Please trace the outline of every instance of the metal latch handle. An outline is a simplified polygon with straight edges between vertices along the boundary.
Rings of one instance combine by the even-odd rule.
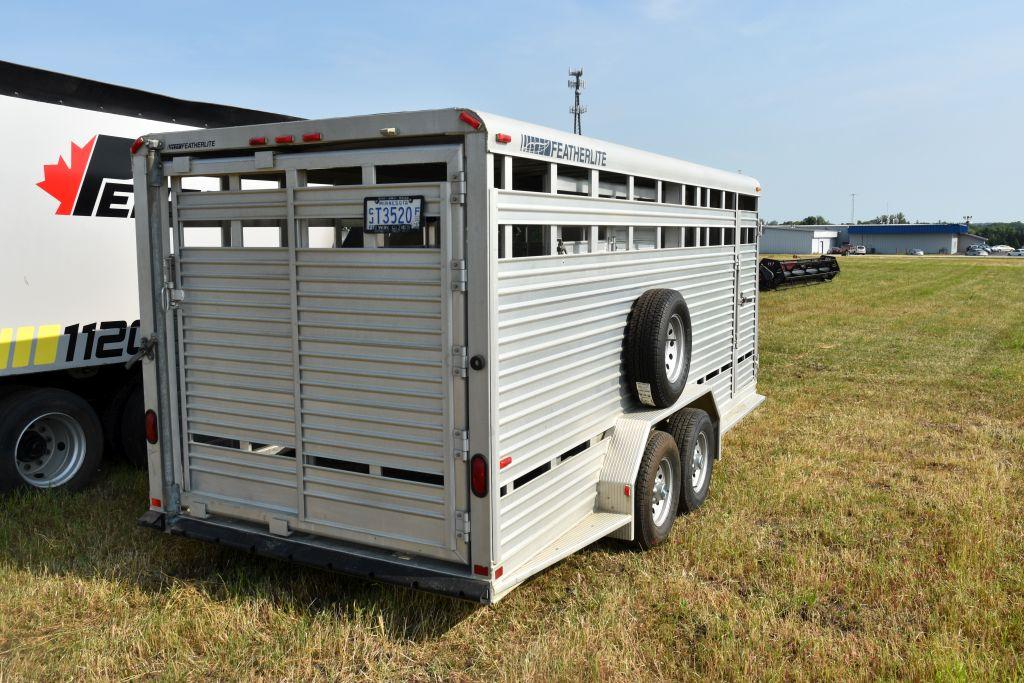
[[[125,363],[125,368],[130,370],[144,355],[149,360],[153,360],[158,341],[156,334],[143,338],[140,343],[139,350],[130,357]]]

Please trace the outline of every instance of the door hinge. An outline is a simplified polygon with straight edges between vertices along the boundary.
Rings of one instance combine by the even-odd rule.
[[[169,284],[171,285],[175,282],[176,274],[176,259],[174,255],[169,255],[164,258],[162,264],[162,280],[165,286]]]
[[[468,376],[468,363],[467,359],[468,353],[468,349],[464,346],[457,345],[452,347],[453,361],[453,374],[460,377],[465,378]]]
[[[162,281],[161,296],[163,309],[176,308],[185,300],[185,291],[175,287],[176,273],[177,268],[175,256],[169,255],[164,258],[162,264]]]
[[[456,459],[468,462],[469,458],[469,434],[468,430],[462,429],[456,429],[453,434],[454,438],[454,455]]]
[[[451,279],[451,287],[452,291],[456,291],[465,292],[467,288],[467,272],[465,260],[453,260],[451,263],[452,274]]]
[[[459,205],[465,204],[465,182],[465,171],[459,171],[453,176],[452,183],[451,203]]]
[[[464,541],[469,544],[470,540],[470,533],[471,529],[469,512],[456,511],[455,524],[456,522],[456,535],[460,537]]]

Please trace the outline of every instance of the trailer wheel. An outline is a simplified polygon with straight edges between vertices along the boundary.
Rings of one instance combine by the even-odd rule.
[[[639,401],[646,405],[662,408],[671,406],[682,393],[688,376],[692,336],[689,310],[681,294],[672,289],[653,289],[645,292],[635,301],[630,312],[625,341],[625,366],[628,384]]]
[[[650,435],[640,465],[634,488],[635,492],[634,505],[635,543],[645,551],[662,543],[667,539],[674,522],[680,493],[681,471],[678,448],[670,435],[661,431],[653,430]]]
[[[102,456],[103,437],[99,418],[91,406],[78,395],[64,390],[49,388],[30,388],[7,395],[0,403],[0,493],[27,487],[41,489],[61,488],[75,491],[85,487],[98,469]]]
[[[135,383],[127,396],[121,415],[121,423],[118,431],[122,452],[129,463],[138,468],[146,468],[148,460],[148,456],[145,432],[145,416],[143,387],[141,383]]]
[[[102,426],[104,441],[104,453],[107,458],[124,455],[121,437],[125,406],[133,387],[131,383],[120,385],[99,412]]]
[[[714,462],[717,458],[717,443],[714,426],[710,417],[705,411],[694,408],[684,408],[671,416],[666,423],[666,431],[671,435],[678,446],[681,461],[682,481],[679,510],[682,514],[695,511],[705,502],[710,488]]]

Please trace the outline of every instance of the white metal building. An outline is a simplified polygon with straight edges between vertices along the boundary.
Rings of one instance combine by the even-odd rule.
[[[836,226],[786,225],[770,225],[764,227],[760,245],[760,253],[771,254],[804,254],[827,253],[832,247],[836,246],[839,233]]]
[[[984,244],[987,240],[982,237],[970,234],[966,224],[941,224],[908,224],[858,225],[844,226],[840,232],[847,237],[842,241],[855,245],[864,245],[868,253],[887,254],[906,254],[915,249],[920,249],[927,254],[952,254],[965,252],[968,247],[974,244]]]

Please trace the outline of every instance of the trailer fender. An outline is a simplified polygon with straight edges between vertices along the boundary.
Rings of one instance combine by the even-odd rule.
[[[712,392],[701,385],[688,388],[673,406],[662,409],[638,409],[624,414],[615,421],[598,484],[598,511],[633,515],[633,488],[650,431],[675,412],[687,407],[695,407],[706,411],[712,417],[719,446],[721,441],[720,414],[717,403]],[[634,540],[634,521],[629,523],[609,536],[624,540]]]

